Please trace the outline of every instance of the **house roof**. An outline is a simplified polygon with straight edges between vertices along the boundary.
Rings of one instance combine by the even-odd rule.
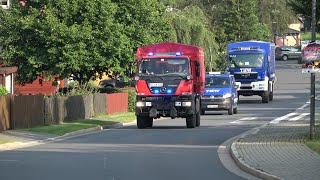
[[[16,72],[18,68],[14,66],[15,67],[0,67],[0,74],[8,74],[15,73]]]

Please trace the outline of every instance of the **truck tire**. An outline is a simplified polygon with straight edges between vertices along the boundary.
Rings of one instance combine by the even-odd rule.
[[[264,93],[263,91],[262,98],[262,103],[268,103],[269,101],[269,94],[271,94],[267,91],[265,91]]]
[[[205,110],[201,110],[201,115],[204,115],[205,114]]]
[[[186,117],[186,124],[187,128],[195,128],[196,124],[196,114],[193,114]]]
[[[153,124],[153,118],[149,117],[147,117],[145,123],[146,123],[146,127],[151,128],[152,128]]]
[[[272,88],[269,94],[269,101],[273,101],[273,86],[272,84]]]
[[[137,126],[139,129],[143,129],[147,127],[146,120],[147,119],[143,116],[136,115],[138,116],[136,116],[137,122]]]
[[[196,127],[199,127],[200,125],[200,119],[201,115],[200,117],[200,112],[197,112],[196,117]]]
[[[273,101],[273,91],[269,93],[269,100],[272,101]]]

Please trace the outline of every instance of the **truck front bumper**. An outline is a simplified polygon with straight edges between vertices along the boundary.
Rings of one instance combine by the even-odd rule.
[[[186,117],[195,113],[195,105],[193,96],[189,95],[190,96],[155,96],[151,97],[139,96],[136,97],[136,103],[135,114],[141,116],[146,116],[155,118],[164,117],[169,117],[173,118],[180,117]]]

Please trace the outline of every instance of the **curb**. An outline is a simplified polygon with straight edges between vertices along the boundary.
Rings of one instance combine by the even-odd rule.
[[[52,142],[66,139],[74,137],[88,134],[92,133],[97,132],[108,129],[114,129],[123,127],[135,124],[137,122],[135,121],[127,123],[117,123],[113,125],[107,126],[99,126],[91,128],[84,129],[72,132],[67,133],[63,135],[45,139],[41,140],[37,140],[26,142],[14,142],[10,143],[0,144],[0,151],[6,151],[11,150],[28,147],[42,144],[48,142]],[[10,132],[5,132],[8,134],[14,135],[14,134]]]
[[[257,169],[253,167],[246,163],[244,159],[239,154],[235,146],[236,142],[240,141],[239,140],[244,138],[249,135],[253,134],[257,134],[261,128],[267,126],[268,124],[268,123],[256,128],[254,128],[242,134],[232,142],[230,149],[230,153],[232,158],[241,170],[250,174],[256,177],[268,180],[283,180],[283,178],[278,177],[274,175],[272,175]]]

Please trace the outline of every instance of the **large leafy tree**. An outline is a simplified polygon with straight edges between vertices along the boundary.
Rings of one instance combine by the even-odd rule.
[[[257,0],[248,0],[244,1],[236,0],[224,0],[217,9],[218,20],[217,24],[222,26],[227,37],[227,41],[232,41],[255,40],[262,40],[269,41],[270,37],[269,33],[268,28],[265,24],[259,22],[259,19],[257,15]]]
[[[181,43],[193,45],[202,47],[205,51],[206,68],[209,69],[210,67],[210,57],[212,57],[212,67],[215,68],[220,64],[216,62],[217,60],[217,44],[214,39],[215,37],[215,33],[213,29],[210,29],[210,23],[204,12],[197,6],[188,6],[180,10],[174,10],[169,12],[171,19],[172,28],[174,29],[174,33],[173,40],[174,41]],[[211,48],[211,53],[210,51]]]
[[[304,24],[307,29],[311,29],[312,11],[312,0],[288,0],[288,7],[290,7],[294,12],[302,17],[304,17],[303,18],[305,22]],[[319,0],[317,1],[316,2],[316,12],[317,10],[316,17],[316,31],[319,32],[320,32],[320,26],[319,22],[320,14],[320,4]]]
[[[86,83],[90,79],[95,78],[97,73],[106,72],[113,75],[122,74],[126,69],[129,60],[134,56],[133,52],[138,45],[157,42],[162,40],[162,37],[166,37],[167,24],[163,23],[162,19],[164,6],[154,6],[155,0],[149,1],[145,0],[139,1],[128,0],[124,1],[100,0],[57,0],[53,1],[49,0],[35,0],[31,1],[26,1],[25,7],[20,7],[17,2],[13,1],[11,11],[0,11],[0,32],[0,43],[3,44],[3,50],[0,55],[7,65],[13,65],[18,66],[19,70],[18,80],[22,83],[30,82],[40,75],[44,74],[47,76],[58,75],[62,78],[72,76],[82,84]]]

